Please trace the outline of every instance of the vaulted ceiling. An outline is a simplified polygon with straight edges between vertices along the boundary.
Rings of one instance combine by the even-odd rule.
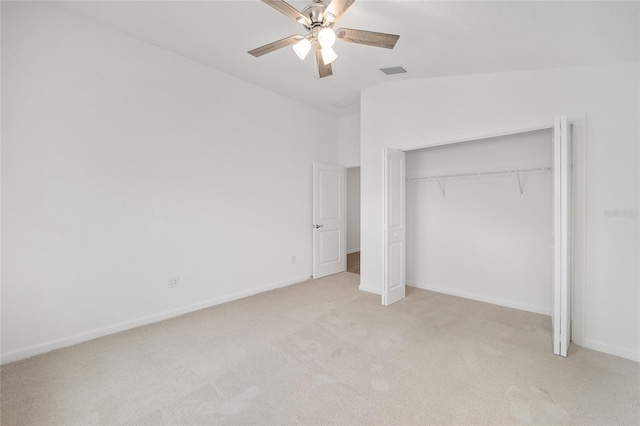
[[[323,79],[314,78],[315,66],[310,54],[303,63],[289,47],[258,58],[250,56],[247,51],[290,35],[304,33],[303,27],[258,0],[232,1],[84,1],[56,2],[62,8],[285,96],[334,114],[343,115],[358,111],[362,89],[393,80],[611,63],[638,60],[640,53],[640,2],[550,1],[515,2],[509,1],[453,1],[357,0],[335,26],[399,34],[400,38],[394,50],[390,50],[340,42],[333,47],[339,58],[332,64],[334,75]],[[406,74],[387,76],[378,69],[401,64],[406,70]],[[301,10],[311,2],[291,1],[291,5]]]

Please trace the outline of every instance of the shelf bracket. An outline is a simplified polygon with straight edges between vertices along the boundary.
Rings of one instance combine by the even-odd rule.
[[[520,196],[522,198],[524,197],[523,190],[523,182],[522,177],[520,171],[516,171],[516,173],[518,181],[519,186]]]
[[[446,199],[446,188],[444,183],[442,180],[438,179],[437,181],[440,188],[440,190],[444,199]]]

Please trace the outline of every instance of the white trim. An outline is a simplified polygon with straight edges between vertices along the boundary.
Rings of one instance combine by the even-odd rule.
[[[573,239],[574,248],[573,257],[572,299],[571,318],[573,322],[571,332],[572,342],[584,347],[584,337],[587,333],[586,328],[586,316],[587,308],[586,304],[587,282],[587,222],[586,218],[587,204],[587,166],[588,162],[587,115],[583,114],[575,114],[574,120],[569,121],[573,124],[572,133],[572,144],[573,166],[575,171],[576,163],[581,169],[580,175],[574,173],[573,186],[573,224],[574,228]],[[577,224],[581,229],[581,244],[576,243],[577,234]],[[580,267],[581,273],[575,273]],[[580,154],[579,158],[576,151]]]
[[[381,295],[381,291],[378,289],[371,287],[363,286],[365,285],[361,284],[359,286],[359,290],[367,292],[378,295]]]
[[[357,248],[353,249],[347,250],[347,254],[351,254],[353,253],[360,252],[360,248]]]
[[[257,288],[244,291],[179,308],[151,315],[101,328],[40,344],[30,346],[2,355],[0,364],[4,364],[20,360],[48,352],[54,350],[78,344],[90,340],[130,329],[154,323],[189,313],[260,293],[304,282],[310,279],[309,275],[304,275],[299,277]]]
[[[551,309],[511,301],[504,299],[489,297],[463,291],[454,290],[447,288],[420,283],[407,281],[407,285],[417,288],[469,299],[492,304],[506,307],[540,314],[547,316],[551,316]]]
[[[565,211],[563,211],[563,196],[562,185],[564,169],[563,164],[564,157],[562,148],[564,138],[562,138],[563,128],[561,124],[561,117],[556,117],[554,123],[552,149],[553,167],[552,218],[553,251],[552,272],[553,276],[552,283],[552,289],[553,311],[552,317],[553,335],[553,352],[557,355],[561,355],[563,345],[565,352],[562,356],[566,356],[566,346],[563,341],[562,336],[564,311],[562,308],[563,299],[562,294],[563,273],[566,268],[564,264],[563,251],[563,232],[566,232],[563,223],[563,219]]]
[[[640,353],[627,348],[624,348],[616,345],[612,345],[598,341],[586,338],[580,346],[589,349],[617,356],[628,359],[633,361],[640,362]]]

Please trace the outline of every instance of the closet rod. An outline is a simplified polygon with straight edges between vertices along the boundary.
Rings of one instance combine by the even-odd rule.
[[[552,171],[552,167],[543,167],[541,168],[519,169],[501,171],[489,172],[481,172],[469,173],[455,174],[431,176],[427,176],[408,178],[405,180],[410,181],[423,181],[434,180],[455,179],[460,178],[481,177],[520,174],[528,173],[545,172]]]

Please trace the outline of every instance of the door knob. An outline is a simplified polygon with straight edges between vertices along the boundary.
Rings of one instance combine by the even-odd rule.
[[[313,227],[316,229],[323,227],[323,225],[314,225]]]

